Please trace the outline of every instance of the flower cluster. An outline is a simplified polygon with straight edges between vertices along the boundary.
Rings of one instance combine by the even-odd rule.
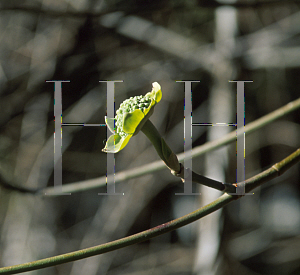
[[[151,104],[151,98],[148,96],[142,97],[144,96],[136,96],[125,100],[121,104],[119,108],[116,112],[117,114],[115,120],[116,118],[116,123],[117,133],[122,137],[126,138],[129,134],[125,132],[123,130],[123,122],[124,114],[128,113],[132,113],[136,110],[138,109],[142,111],[143,113],[148,109]]]
[[[113,134],[109,138],[106,143],[105,147],[102,151],[109,153],[114,153],[118,152],[124,148],[127,144],[132,136],[137,134],[152,114],[154,110],[154,106],[161,100],[162,94],[160,85],[156,81],[151,85],[153,86],[152,91],[148,93],[144,96],[137,96],[127,99],[122,103],[121,103],[120,107],[116,112],[116,118],[111,118],[105,117],[105,120],[108,127]]]

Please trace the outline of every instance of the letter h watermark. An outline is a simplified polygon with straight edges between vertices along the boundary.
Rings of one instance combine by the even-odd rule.
[[[192,82],[201,82],[199,81],[175,81],[178,82],[185,82],[185,93],[184,116],[184,168],[185,166],[184,175],[184,193],[176,193],[176,195],[199,195],[199,193],[193,193],[192,190],[192,126],[236,126],[236,153],[237,159],[236,178],[236,182],[240,183],[237,188],[237,192],[230,195],[252,195],[252,193],[245,193],[245,133],[244,129],[245,125],[245,103],[244,86],[245,82],[254,82],[252,81],[228,81],[237,83],[237,100],[236,123],[192,123]]]
[[[106,124],[97,124],[75,123],[62,123],[62,82],[71,82],[68,80],[51,80],[45,82],[54,82],[54,118],[55,122],[54,141],[54,189],[56,194],[65,195],[71,195],[71,193],[63,193],[62,190],[62,126],[102,126],[106,127]],[[114,155],[115,154],[111,153],[107,155],[107,171],[106,175],[107,193],[98,193],[98,195],[124,195],[124,193],[115,193],[115,181],[114,177],[115,173],[115,160]],[[117,80],[113,81],[98,81],[107,83],[107,117],[114,117],[115,106],[114,101],[114,84],[117,82],[123,82],[123,80]],[[109,136],[109,131],[107,129],[107,140]]]

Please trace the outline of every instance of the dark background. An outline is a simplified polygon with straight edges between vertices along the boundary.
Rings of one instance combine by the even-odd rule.
[[[162,88],[163,98],[157,106],[151,120],[176,154],[183,152],[184,132],[184,85],[175,80],[201,80],[193,85],[193,122],[235,122],[236,104],[236,85],[228,80],[254,80],[245,84],[245,120],[247,124],[299,97],[300,49],[300,3],[296,1],[239,1],[229,5],[213,1],[122,1],[81,0],[71,1],[1,1],[0,9],[0,173],[3,180],[26,188],[53,187],[54,84],[45,80],[71,80],[62,85],[63,123],[94,123],[103,124],[106,113],[106,85],[98,80],[124,80],[115,84],[115,105],[117,109],[122,101],[131,96],[145,94],[151,90],[151,82],[158,81]],[[193,224],[143,243],[103,255],[34,272],[27,274],[68,274],[72,275],[117,274],[227,275],[238,274],[300,274],[300,207],[299,164],[280,177],[265,184],[254,193]],[[206,187],[194,186],[201,196],[174,196],[183,191],[183,184],[166,169],[116,184],[116,191],[125,196],[98,196],[98,192],[105,192],[105,186],[66,196],[53,197],[19,193],[0,187],[0,266],[9,266],[69,252],[114,240],[166,222],[190,212],[216,199],[221,193]],[[99,178],[106,175],[106,154],[101,152],[106,135],[106,127],[88,127],[72,126],[63,128],[63,184]],[[300,114],[298,110],[246,136],[246,178],[253,176],[284,158],[300,147]],[[235,182],[236,148],[234,143],[193,159],[193,170],[220,181]],[[128,145],[115,156],[116,173],[140,166],[160,159],[148,139],[141,133],[131,139]],[[193,129],[193,148],[236,129],[233,127],[195,127]]]

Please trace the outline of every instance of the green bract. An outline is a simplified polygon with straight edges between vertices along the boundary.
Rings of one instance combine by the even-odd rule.
[[[109,153],[114,153],[118,152],[124,148],[127,144],[132,136],[137,134],[143,126],[147,120],[152,114],[154,110],[154,106],[161,100],[162,94],[160,85],[155,81],[152,85],[152,91],[148,93],[144,96],[138,96],[132,97],[123,101],[120,106],[116,113],[116,118],[111,118],[105,117],[105,121],[109,129],[113,134],[108,139],[106,143],[105,147],[102,151]]]

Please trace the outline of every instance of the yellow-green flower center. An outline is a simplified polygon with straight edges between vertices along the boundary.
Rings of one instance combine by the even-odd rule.
[[[151,102],[151,98],[148,97],[150,96],[144,96],[140,95],[140,96],[131,97],[122,102],[119,108],[116,112],[116,126],[117,132],[120,136],[125,138],[125,137],[129,135],[123,131],[123,118],[125,113],[131,113],[137,109],[141,110],[143,112],[150,106]]]

